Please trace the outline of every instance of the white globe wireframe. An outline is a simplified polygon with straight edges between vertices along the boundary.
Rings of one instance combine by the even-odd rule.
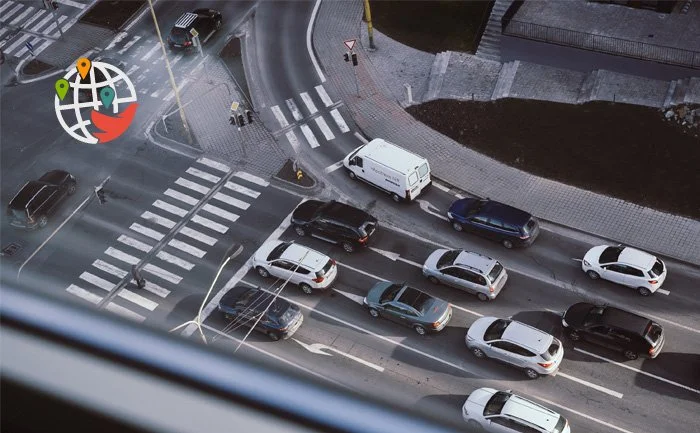
[[[92,123],[90,119],[83,119],[80,110],[88,107],[98,111],[104,109],[114,114],[119,113],[119,104],[129,104],[137,101],[136,91],[133,84],[123,71],[109,63],[93,61],[89,72],[89,83],[82,83],[81,77],[76,68],[72,68],[62,77],[69,81],[70,89],[62,100],[55,94],[55,111],[60,124],[66,132],[79,141],[89,144],[96,144],[99,140],[86,129]],[[98,93],[98,88],[103,88],[105,84],[113,90],[115,96],[109,108],[104,106]],[[70,126],[63,117],[63,111],[73,111],[77,120],[76,124]],[[90,89],[91,96],[89,100],[81,103],[78,98],[80,89]],[[126,84],[128,95],[119,95],[116,86],[120,81]],[[106,80],[95,83],[95,69],[101,71]],[[70,79],[75,75],[74,80]]]

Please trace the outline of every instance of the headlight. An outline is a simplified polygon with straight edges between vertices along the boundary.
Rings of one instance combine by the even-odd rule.
[[[562,326],[565,327],[569,327],[568,323],[562,318]]]
[[[583,263],[585,266],[590,266],[590,263],[588,262],[587,262],[584,258]]]
[[[454,217],[452,213],[451,212],[447,212],[447,214],[448,218],[453,219]]]
[[[363,298],[363,303],[364,305],[368,305],[368,302],[366,297]]]

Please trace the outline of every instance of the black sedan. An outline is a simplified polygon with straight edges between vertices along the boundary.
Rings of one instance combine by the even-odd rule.
[[[242,326],[249,328],[256,324],[255,330],[264,333],[273,341],[290,338],[303,322],[303,316],[298,306],[294,305],[279,297],[275,299],[273,294],[256,288],[251,288],[244,286],[236,286],[225,294],[219,302],[218,310],[228,319],[233,321],[227,326],[234,329]]]
[[[77,179],[71,174],[62,170],[53,170],[46,173],[37,180],[27,182],[9,203],[7,211],[8,218],[12,226],[29,229],[42,228],[47,225],[49,216],[55,212],[67,196],[74,194],[77,188]]]

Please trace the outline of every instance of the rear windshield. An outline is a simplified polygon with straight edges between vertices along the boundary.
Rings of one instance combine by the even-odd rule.
[[[170,39],[175,43],[179,43],[181,44],[187,41],[188,41],[187,31],[185,29],[179,28],[173,28],[170,35]]]
[[[411,287],[407,287],[405,291],[402,294],[398,301],[413,307],[417,310],[424,314],[427,309],[428,305],[432,299],[429,295]]]
[[[401,289],[403,286],[399,284],[392,284],[386,288],[380,299],[380,303],[384,303],[393,301],[397,294]]]
[[[321,277],[326,275],[329,272],[333,265],[333,261],[331,258],[326,264],[320,271],[316,272],[317,277]]]
[[[494,282],[499,276],[503,270],[503,266],[498,262],[496,262],[494,266],[491,271],[490,271],[488,276],[491,282]]]
[[[279,318],[279,322],[283,325],[289,324],[294,318],[295,316],[295,310],[289,305],[284,313],[280,316],[278,316]]]
[[[567,420],[562,416],[559,416],[559,419],[557,423],[554,428],[553,433],[559,433],[563,432],[567,424]]]
[[[270,253],[267,258],[268,262],[279,258],[286,250],[291,244],[291,242],[284,242],[274,248]]]
[[[422,178],[429,172],[428,164],[427,163],[423,163],[418,169],[418,173],[421,179]]]
[[[483,416],[496,415],[500,414],[505,404],[511,396],[511,394],[502,391],[500,392],[496,392],[489,400],[485,406]]]
[[[664,265],[662,261],[658,259],[657,259],[654,265],[651,270],[651,271],[655,276],[659,276],[663,273],[664,269]]]
[[[546,352],[542,354],[543,359],[547,360],[548,361],[554,358],[558,351],[560,346],[559,346],[558,342],[554,341],[553,342],[549,347]]]
[[[527,223],[524,228],[524,232],[527,233],[532,233],[534,230],[536,226],[536,222],[533,217]]]
[[[367,223],[360,227],[360,232],[361,236],[371,236],[373,232],[374,232],[376,228],[376,224],[374,223]]]
[[[451,265],[455,262],[454,261],[461,252],[461,250],[450,250],[446,252],[445,252],[440,258],[437,263],[437,267],[440,268]]]
[[[484,341],[490,341],[500,339],[508,325],[512,322],[506,319],[498,319],[492,323],[486,330],[484,336]]]
[[[650,322],[645,332],[645,338],[652,346],[656,346],[659,342],[661,338],[663,331],[662,327],[654,322]]]
[[[408,181],[409,179],[409,185],[412,186],[417,182],[419,178],[417,173],[416,172],[412,172],[409,176]]]

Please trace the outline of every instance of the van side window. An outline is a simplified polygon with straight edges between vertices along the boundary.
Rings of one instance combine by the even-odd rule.
[[[409,185],[412,186],[418,181],[418,175],[416,172],[412,172],[409,176],[408,181],[409,179]]]
[[[361,157],[357,156],[354,159],[355,165],[361,168],[363,167],[363,161]]]

